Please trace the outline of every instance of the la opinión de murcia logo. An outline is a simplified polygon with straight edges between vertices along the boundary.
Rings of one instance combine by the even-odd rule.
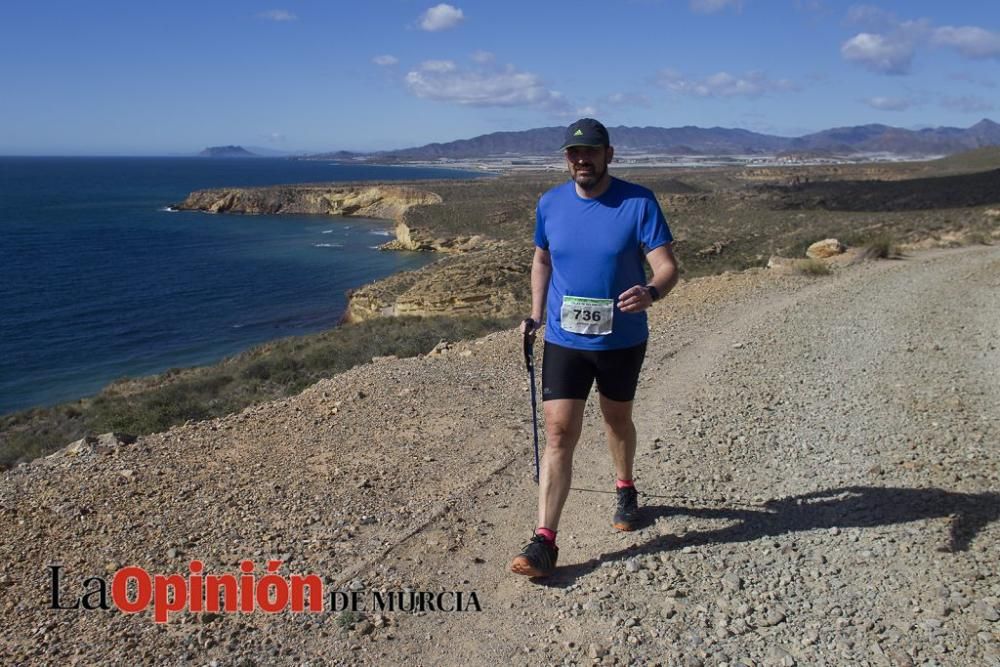
[[[285,577],[278,574],[284,561],[268,560],[265,572],[258,579],[253,561],[244,560],[239,563],[239,573],[206,574],[203,561],[191,560],[187,574],[151,574],[141,567],[132,565],[119,568],[111,578],[110,587],[105,577],[91,576],[82,581],[82,592],[71,598],[63,589],[62,565],[49,565],[50,583],[50,609],[69,610],[109,610],[113,608],[130,615],[152,608],[155,623],[166,623],[171,613],[182,612],[245,613],[290,611],[294,613],[353,612],[461,612],[482,610],[475,591],[387,591],[325,590],[322,578],[314,574],[292,574]]]

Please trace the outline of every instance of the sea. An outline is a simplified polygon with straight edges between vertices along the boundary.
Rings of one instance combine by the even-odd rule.
[[[427,253],[378,251],[377,246],[392,237],[392,222],[354,217],[217,215],[170,210],[194,189],[322,182],[473,178],[480,174],[444,169],[349,165],[318,161],[274,159],[0,157],[0,414],[73,400],[96,392],[113,380],[159,373],[168,369],[212,363],[268,340],[317,332],[336,326],[345,311],[348,290],[393,273],[418,267],[433,259]]]

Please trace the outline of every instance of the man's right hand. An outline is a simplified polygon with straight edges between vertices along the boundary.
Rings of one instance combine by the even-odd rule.
[[[541,326],[541,322],[532,318],[527,318],[521,322],[520,329],[521,334],[533,337]]]

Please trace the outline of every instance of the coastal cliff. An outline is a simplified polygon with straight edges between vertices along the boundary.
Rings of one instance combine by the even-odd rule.
[[[380,247],[385,250],[432,251],[446,253],[460,253],[494,246],[494,241],[480,234],[439,237],[427,228],[410,226],[405,220],[407,212],[413,207],[439,204],[443,201],[439,194],[410,187],[377,185],[357,186],[295,185],[254,188],[229,188],[200,190],[192,193],[182,202],[172,207],[177,210],[194,210],[212,213],[228,213],[254,215],[273,215],[292,214],[352,216],[393,220],[395,239]]]
[[[483,235],[462,235],[451,237],[435,237],[431,231],[425,228],[411,227],[405,221],[405,215],[403,220],[398,221],[394,229],[395,239],[380,246],[382,250],[432,251],[443,253],[461,253],[495,247],[499,242]]]
[[[173,207],[178,210],[197,210],[211,213],[274,214],[298,214],[352,216],[397,220],[412,206],[439,204],[442,200],[438,194],[409,187],[377,185],[347,186],[313,185],[295,185],[258,188],[230,188],[198,190],[192,193],[181,203]]]
[[[445,259],[418,271],[401,273],[363,286],[351,292],[344,321],[357,322],[385,316],[416,315],[451,315],[510,316],[523,310],[523,302],[528,297],[526,276],[530,268],[531,247],[502,242],[481,234],[440,236],[429,228],[408,225],[406,213],[413,207],[440,204],[443,200],[439,194],[405,186],[367,185],[357,186],[297,185],[256,188],[205,189],[191,193],[176,209],[253,215],[304,214],[369,217],[395,220],[394,239],[380,247],[386,250],[428,251],[469,257]]]
[[[437,262],[417,270],[399,273],[361,287],[350,294],[345,320],[354,323],[380,317],[404,316],[467,315],[482,317],[515,317],[523,312],[530,299],[530,286],[527,279],[530,269],[532,251],[530,243],[500,242],[489,240],[477,249],[443,258]]]

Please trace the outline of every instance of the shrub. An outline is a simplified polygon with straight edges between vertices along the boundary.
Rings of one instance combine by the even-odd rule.
[[[966,245],[992,245],[992,239],[990,235],[982,231],[973,231],[968,233],[964,236],[963,240]]]
[[[829,265],[821,260],[815,259],[805,259],[794,262],[793,269],[796,274],[811,276],[820,276],[829,275],[831,272]]]
[[[899,256],[894,238],[888,234],[880,234],[869,239],[864,245],[862,255],[866,259],[889,259]]]
[[[353,626],[362,619],[362,616],[359,612],[351,610],[343,610],[336,618],[337,625],[341,628],[347,628]]]

